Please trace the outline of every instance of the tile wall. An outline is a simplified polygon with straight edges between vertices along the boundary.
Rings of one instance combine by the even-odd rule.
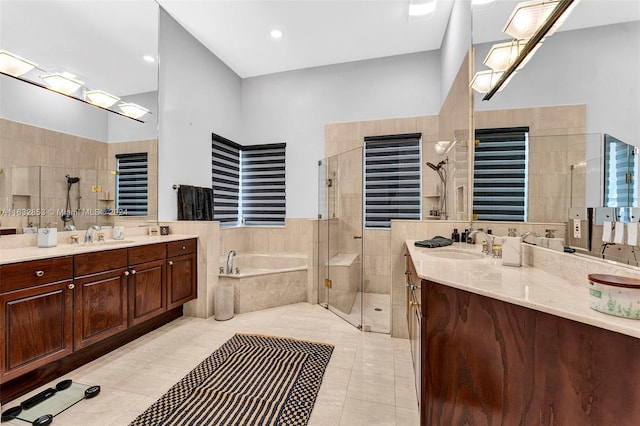
[[[44,209],[45,214],[39,217],[7,216],[1,218],[0,226],[25,227],[31,222],[36,226],[52,225],[60,230],[65,226],[60,217],[67,206],[67,183],[64,175],[80,178],[79,184],[72,184],[70,194],[71,210],[79,209],[84,212],[74,215],[74,224],[79,229],[86,229],[91,225],[113,225],[113,217],[95,215],[95,210],[114,205],[114,200],[105,200],[105,192],[92,192],[93,186],[101,186],[103,190],[109,190],[111,199],[115,194],[115,178],[109,171],[115,169],[115,153],[149,151],[150,216],[143,219],[157,218],[157,140],[150,140],[110,144],[54,131],[0,118],[0,168],[4,169],[0,176],[0,208],[15,209]]]

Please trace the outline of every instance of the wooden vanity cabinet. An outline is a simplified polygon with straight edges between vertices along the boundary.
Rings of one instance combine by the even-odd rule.
[[[24,373],[67,356],[73,351],[73,256],[4,265],[0,266],[0,349],[0,382],[8,381]]]
[[[421,342],[423,315],[421,308],[421,281],[414,268],[411,258],[407,252],[405,255],[405,267],[406,297],[407,305],[406,309],[408,329],[412,358],[413,366],[415,374],[415,385],[418,404],[420,405],[421,385],[422,355]]]
[[[119,249],[75,255],[75,329],[74,338],[76,350],[83,348],[112,336],[126,329],[128,316],[127,305],[127,249]]]
[[[128,249],[128,297],[129,325],[136,325],[167,311],[166,282],[166,262],[167,244],[163,243],[144,246],[133,247]]]
[[[167,243],[167,308],[172,309],[196,298],[197,294],[197,276],[196,272],[197,268],[197,239],[192,239]]]

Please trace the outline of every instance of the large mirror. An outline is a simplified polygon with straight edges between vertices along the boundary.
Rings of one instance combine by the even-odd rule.
[[[0,208],[4,211],[0,225],[5,231],[13,229],[19,233],[30,228],[52,226],[59,229],[84,229],[92,225],[106,226],[124,220],[157,220],[157,175],[158,5],[153,0],[111,1],[39,1],[1,0],[0,5],[0,49],[19,56],[36,64],[36,68],[17,78],[6,74],[0,74]],[[124,103],[142,106],[150,111],[137,119],[91,105],[87,92],[99,90],[121,99],[109,109],[122,112],[116,106]],[[46,88],[42,75],[69,72],[85,85],[68,96]]]
[[[604,134],[611,132],[632,145],[640,146],[640,130],[635,119],[640,112],[638,74],[640,67],[640,8],[636,2],[593,0],[581,0],[557,32],[546,39],[527,64],[517,72],[505,88],[486,102],[481,94],[474,94],[474,123],[476,131],[527,127],[528,178],[526,183],[527,195],[524,201],[528,209],[525,220],[539,222],[567,222],[570,207],[595,207],[603,205],[602,171]],[[501,31],[519,1],[499,0],[484,5],[473,6],[473,40],[475,52],[475,71],[489,70],[483,62],[493,44],[514,40]]]

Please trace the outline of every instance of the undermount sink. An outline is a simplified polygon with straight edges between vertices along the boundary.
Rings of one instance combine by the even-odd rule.
[[[428,251],[424,253],[426,255],[440,258],[458,260],[479,260],[485,257],[483,254],[477,253],[463,252],[457,251],[437,250],[439,251]]]
[[[83,243],[78,244],[78,246],[87,247],[91,247],[95,246],[96,247],[114,245],[118,245],[123,244],[132,243],[135,241],[131,240],[107,240],[103,241],[95,241],[91,243],[87,243],[81,242]]]

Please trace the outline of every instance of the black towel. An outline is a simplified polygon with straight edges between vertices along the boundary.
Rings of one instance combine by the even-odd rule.
[[[181,185],[178,189],[178,195],[177,199],[178,207],[178,220],[186,220],[209,221],[213,220],[213,190],[210,188],[196,187],[188,185]]]
[[[427,240],[417,241],[414,244],[415,246],[420,247],[431,248],[447,246],[453,244],[453,240],[440,236],[436,236],[431,239]]]

